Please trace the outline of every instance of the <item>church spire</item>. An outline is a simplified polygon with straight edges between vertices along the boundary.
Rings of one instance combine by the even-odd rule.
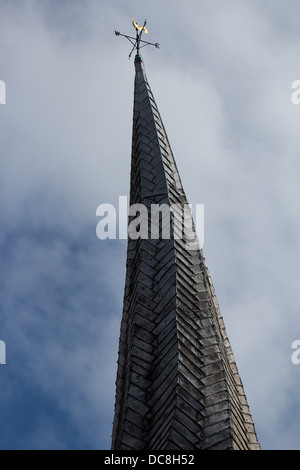
[[[173,216],[171,222],[171,235],[169,239],[129,238],[123,314],[120,339],[115,410],[112,444],[112,450],[139,450],[256,449],[260,448],[242,384],[232,352],[211,280],[202,251],[199,246],[191,248],[189,238],[183,233],[183,237],[176,237],[176,228]],[[135,63],[135,79],[130,204],[142,204],[150,209],[152,205],[185,206],[187,201],[167,135],[157,106],[146,76],[144,65],[138,54]]]

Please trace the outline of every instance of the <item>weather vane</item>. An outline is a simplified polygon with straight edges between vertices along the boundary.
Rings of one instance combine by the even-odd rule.
[[[136,50],[138,55],[141,48],[150,45],[157,47],[155,48],[160,48],[160,45],[157,43],[152,43],[145,41],[141,39],[143,32],[148,35],[148,31],[146,27],[147,22],[145,19],[144,25],[140,26],[136,23],[134,19],[132,19],[132,23],[136,30],[136,38],[126,35],[119,33],[121,32],[115,31],[115,35],[117,36],[121,36],[125,37],[130,41],[133,46],[133,47],[129,55],[129,59],[130,59],[134,50]]]

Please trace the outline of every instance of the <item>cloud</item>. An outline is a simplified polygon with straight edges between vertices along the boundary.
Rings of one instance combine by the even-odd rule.
[[[131,44],[114,37],[115,28],[130,32],[131,16],[141,22],[147,17],[151,40],[161,43],[161,51],[144,49],[147,74],[165,124],[190,203],[205,203],[205,254],[263,448],[299,448],[299,402],[295,391],[299,388],[298,369],[291,364],[291,343],[298,338],[299,270],[297,259],[299,232],[299,107],[291,104],[291,85],[298,77],[298,3],[290,0],[289,7],[256,1],[250,3],[194,1],[151,2],[65,1],[32,1],[10,4],[0,1],[1,79],[7,84],[7,105],[0,105],[0,218],[1,222],[0,337],[7,344],[7,366],[1,368],[1,448],[109,448],[115,386],[116,363],[125,271],[126,244],[122,242],[100,242],[96,237],[96,208],[103,203],[117,203],[119,196],[128,194],[130,165],[134,66],[127,59]]]

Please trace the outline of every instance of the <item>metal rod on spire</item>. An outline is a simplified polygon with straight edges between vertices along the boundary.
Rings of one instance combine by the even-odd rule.
[[[146,27],[147,21],[145,20],[143,26],[139,26],[135,21],[136,20],[132,19],[132,23],[136,30],[136,36],[135,38],[127,35],[122,34],[118,31],[114,31],[116,36],[121,36],[126,38],[130,41],[133,46],[133,47],[129,55],[129,60],[131,57],[135,49],[137,51],[137,55],[139,55],[140,49],[149,45],[151,45],[159,49],[160,45],[157,43],[152,43],[141,39],[143,32],[148,35],[148,31]]]

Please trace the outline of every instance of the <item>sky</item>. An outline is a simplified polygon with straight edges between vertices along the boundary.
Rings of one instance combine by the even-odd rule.
[[[160,43],[160,50],[148,47],[142,51],[148,78],[162,116],[189,201],[205,205],[205,255],[258,434],[262,449],[300,449],[300,366],[292,363],[292,343],[300,338],[299,310],[300,168],[300,105],[291,103],[292,83],[300,78],[299,60],[300,38],[300,3],[296,0],[275,1],[205,0],[113,0],[0,0],[0,79],[6,83],[6,105],[0,105],[0,338],[6,345],[6,365],[0,365],[0,449],[110,449],[113,417],[118,346],[125,279],[126,240],[99,240],[96,235],[96,208],[103,203],[117,204],[120,196],[129,195],[134,69],[133,60],[127,60],[131,45],[126,39],[114,36],[114,30],[133,35],[132,16],[140,24],[147,18],[148,41]]]

